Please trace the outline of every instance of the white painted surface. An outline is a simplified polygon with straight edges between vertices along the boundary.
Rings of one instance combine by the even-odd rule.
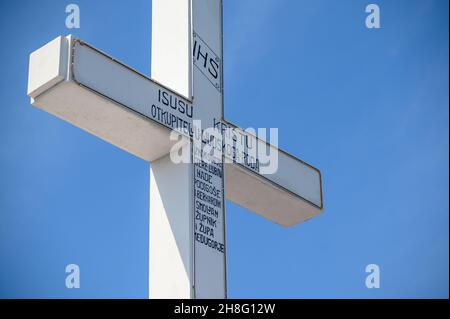
[[[140,109],[132,110],[134,100],[128,101],[130,108],[125,107],[74,82],[68,69],[61,67],[64,72],[58,74],[58,82],[54,84],[54,77],[42,77],[49,82],[38,82],[34,79],[40,78],[40,74],[53,74],[47,70],[48,65],[40,62],[52,60],[57,55],[61,61],[69,61],[69,44],[57,46],[58,50],[54,48],[50,50],[46,47],[37,50],[40,59],[32,58],[29,73],[30,82],[28,86],[33,87],[38,83],[40,94],[32,98],[32,104],[101,138],[120,148],[125,150],[147,161],[151,161],[169,153],[172,143],[169,139],[170,131],[154,121],[150,120],[144,115],[137,112],[145,112]],[[148,92],[154,92],[158,84],[139,76],[134,75],[136,87],[140,87],[145,92],[137,93],[149,98],[149,102],[156,99],[155,95],[149,97]],[[109,88],[108,84],[113,82],[106,80],[106,84],[94,77],[92,81],[96,89],[103,86]],[[89,72],[101,71],[93,64]],[[84,72],[76,72],[81,78],[85,77]],[[50,63],[50,70],[54,70],[54,66]],[[112,60],[102,57],[108,63]],[[126,69],[130,74],[135,72]]]
[[[220,60],[220,76],[222,73],[222,35],[221,4],[221,0],[192,0],[193,32],[202,38],[204,43],[211,49]],[[196,119],[202,120],[202,128],[213,127],[213,119],[220,120],[223,116],[223,104],[222,89],[218,90],[213,85],[205,74],[207,71],[202,72],[199,66],[202,63],[197,63],[193,70],[193,87],[195,104],[197,109],[195,115]],[[206,63],[207,66],[211,65],[209,60],[212,56],[208,56]],[[199,59],[204,59],[200,55]]]
[[[186,299],[193,298],[192,257],[192,169],[192,165],[188,164],[173,165],[169,155],[152,162],[150,168],[150,238],[149,255],[150,259],[149,268],[149,292],[150,298],[179,298]]]
[[[172,163],[170,157],[166,156],[150,163],[151,174],[150,193],[150,245],[149,250],[150,260],[149,271],[150,275],[149,298],[194,298],[193,241],[193,180],[193,164],[187,164],[176,165]],[[152,0],[152,62],[151,69],[152,77],[167,86],[186,96],[191,96],[192,85],[190,51],[190,0]]]
[[[81,87],[72,82],[62,82],[50,90],[46,91],[33,101],[33,105],[66,121],[124,150],[147,161],[151,161],[157,159],[166,154],[170,151],[171,145],[169,142],[169,130],[160,125],[150,121],[132,110],[123,107],[99,95]]]
[[[213,127],[214,119],[223,119],[222,72],[222,0],[192,0],[193,47],[191,51],[193,52],[193,89],[196,108],[195,119],[201,120],[203,129]],[[195,268],[195,298],[226,298],[226,253],[225,220],[224,181],[224,172],[221,177],[213,176],[209,187],[215,187],[221,194],[214,197],[221,203],[220,207],[208,203],[209,209],[214,209],[217,213],[215,220],[216,224],[213,228],[213,234],[206,235],[199,230],[210,226],[206,223],[195,220],[196,232],[194,244]],[[202,235],[211,243],[225,246],[224,253],[201,242],[198,235]],[[219,168],[223,171],[222,164],[211,164]],[[195,203],[200,202],[196,196]],[[215,80],[212,75],[217,75]]]
[[[180,94],[190,98],[191,96],[191,50],[190,52],[191,28],[190,0],[152,0],[152,43],[151,52],[152,56],[151,67],[151,76],[159,82],[169,87]]]
[[[191,38],[191,13],[190,0],[153,0],[152,5],[152,75],[158,82],[162,83],[183,94],[193,94],[194,110],[194,119],[201,119],[203,128],[213,125],[213,118],[222,118],[222,95],[198,69],[193,69]],[[193,255],[194,276],[191,284],[195,286],[194,291],[194,298],[226,298],[225,269],[225,253],[218,252],[209,247],[195,241],[193,228],[189,244]],[[221,50],[221,31],[220,0],[200,1],[193,0],[192,25],[207,34],[212,41],[211,45]],[[219,188],[221,193],[221,206],[218,210],[219,214],[216,233],[217,241],[225,244],[224,215],[223,178],[216,178],[212,179],[215,187]],[[185,193],[192,193],[195,178],[192,174],[190,185],[185,189]],[[185,213],[193,214],[194,202],[190,206],[184,208]],[[200,232],[201,222],[195,222],[196,231]],[[165,210],[164,214],[170,216],[172,212]],[[151,215],[154,205],[151,201],[150,207]],[[169,223],[158,227],[170,227]],[[172,276],[169,271],[164,276]],[[171,232],[167,228],[164,232]],[[210,22],[215,22],[211,26]]]
[[[39,49],[30,54],[29,65],[28,87],[27,94],[32,98],[34,98],[58,83],[64,80],[67,71],[68,47],[68,40],[60,35],[59,37],[51,41]]]
[[[225,126],[235,130],[237,139],[242,140],[247,137],[249,141],[248,143],[254,151],[253,155],[263,162],[265,161],[258,156],[259,149],[263,149],[266,152],[277,154],[274,159],[277,163],[273,168],[265,171],[262,167],[259,171],[254,169],[250,166],[242,163],[238,166],[255,174],[255,178],[263,178],[286,190],[320,208],[324,207],[323,205],[321,175],[319,170],[312,166],[285,152],[272,145],[268,145],[265,141],[227,121],[223,120],[222,122]],[[227,148],[227,151],[224,152],[226,157],[231,161],[233,160],[233,153],[228,151],[232,149]],[[251,154],[247,149],[236,151],[242,159],[244,153]],[[230,180],[231,184],[235,181]],[[269,173],[266,171],[272,171]]]
[[[233,164],[225,164],[225,190],[227,199],[276,223],[286,227],[300,223],[318,215],[322,212],[322,208],[316,206],[296,195],[289,192],[264,178],[260,177],[239,165]]]
[[[86,44],[76,40],[73,46],[73,80],[80,84],[113,100],[171,129],[175,129],[180,125],[187,128],[185,133],[189,137],[189,127],[192,123],[193,110],[192,103],[178,94],[162,86],[154,81],[116,61]]]
[[[321,208],[323,204],[322,201],[321,180],[320,171],[279,150],[279,159],[278,157],[279,164],[277,172],[273,174],[263,176],[276,184],[280,185],[291,192],[309,201],[315,205]]]
[[[195,247],[194,251],[195,257],[195,298],[199,299],[210,298],[222,299],[226,297],[226,253],[225,230],[225,204],[223,186],[223,165],[220,163],[210,163],[208,167],[212,166],[221,171],[219,175],[209,173],[209,170],[199,164],[194,165],[194,179],[195,183],[194,190],[194,239]],[[206,184],[208,189],[214,189],[210,192],[204,190],[198,183],[203,183],[205,178],[199,177],[199,174],[205,174],[210,181]],[[213,201],[201,200],[204,195],[213,198]],[[203,195],[198,196],[199,193]]]

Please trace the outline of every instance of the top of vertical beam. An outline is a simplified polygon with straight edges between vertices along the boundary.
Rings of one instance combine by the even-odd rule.
[[[191,100],[192,97],[192,75],[191,46],[191,0],[152,0],[152,33],[151,66],[151,77],[166,86]]]

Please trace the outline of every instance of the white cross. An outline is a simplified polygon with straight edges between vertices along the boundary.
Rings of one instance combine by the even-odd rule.
[[[284,226],[289,226],[313,217],[323,211],[321,176],[318,170],[271,145],[269,149],[278,151],[278,170],[273,173],[264,173],[259,166],[259,160],[237,162],[235,156],[247,157],[249,148],[229,155],[225,151],[220,162],[175,164],[169,153],[176,141],[170,140],[169,135],[174,128],[180,130],[188,137],[192,136],[194,120],[201,120],[202,128],[215,127],[221,129],[236,128],[234,132],[254,141],[260,150],[267,147],[265,142],[239,129],[223,118],[223,77],[222,0],[152,0],[152,75],[158,82],[130,68],[73,36],[59,37],[32,53],[30,57],[28,91],[32,104],[99,137],[151,163],[150,168],[150,200],[149,295],[153,298],[226,298],[226,265],[225,198]],[[236,161],[222,163],[225,158]]]

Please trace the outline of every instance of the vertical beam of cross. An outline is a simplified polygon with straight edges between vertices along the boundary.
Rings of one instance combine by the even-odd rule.
[[[224,197],[224,172],[222,160],[217,163],[174,164],[169,155],[150,163],[150,263],[149,293],[151,298],[226,298],[225,202]],[[223,119],[222,24],[222,0],[153,0],[152,9],[152,77],[193,100],[195,104],[195,119],[200,121],[203,129],[213,126],[214,121]],[[192,155],[198,160],[199,149],[194,145]]]
[[[225,229],[224,166],[223,157],[207,163],[195,161],[194,168],[194,267],[195,297],[200,298],[213,297],[226,298],[226,262]],[[223,49],[222,0],[205,1],[201,0],[192,0],[192,28],[193,76],[193,89],[194,97],[199,109],[197,113],[203,128],[213,127],[213,122],[223,120],[223,76],[222,63]],[[194,160],[200,152],[194,142]]]

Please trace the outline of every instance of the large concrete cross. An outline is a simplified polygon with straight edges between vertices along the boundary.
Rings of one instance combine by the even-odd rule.
[[[321,176],[320,171],[248,132],[238,128],[223,118],[223,65],[222,0],[152,0],[152,75],[158,82],[140,73],[73,36],[59,37],[30,54],[28,93],[32,104],[130,153],[150,162],[150,197],[149,294],[151,298],[227,298],[226,274],[225,198],[286,227],[310,219],[323,210]],[[201,129],[216,128],[222,135],[220,160],[207,161],[202,158],[203,146],[215,138],[205,139],[201,130],[201,145],[195,143],[196,120],[201,120]],[[174,148],[179,142],[190,150],[188,163],[177,163],[173,160]],[[267,170],[260,150],[275,152],[277,170]],[[171,139],[170,135],[174,130],[185,136],[180,140]],[[230,131],[232,136],[230,152],[224,142]]]

